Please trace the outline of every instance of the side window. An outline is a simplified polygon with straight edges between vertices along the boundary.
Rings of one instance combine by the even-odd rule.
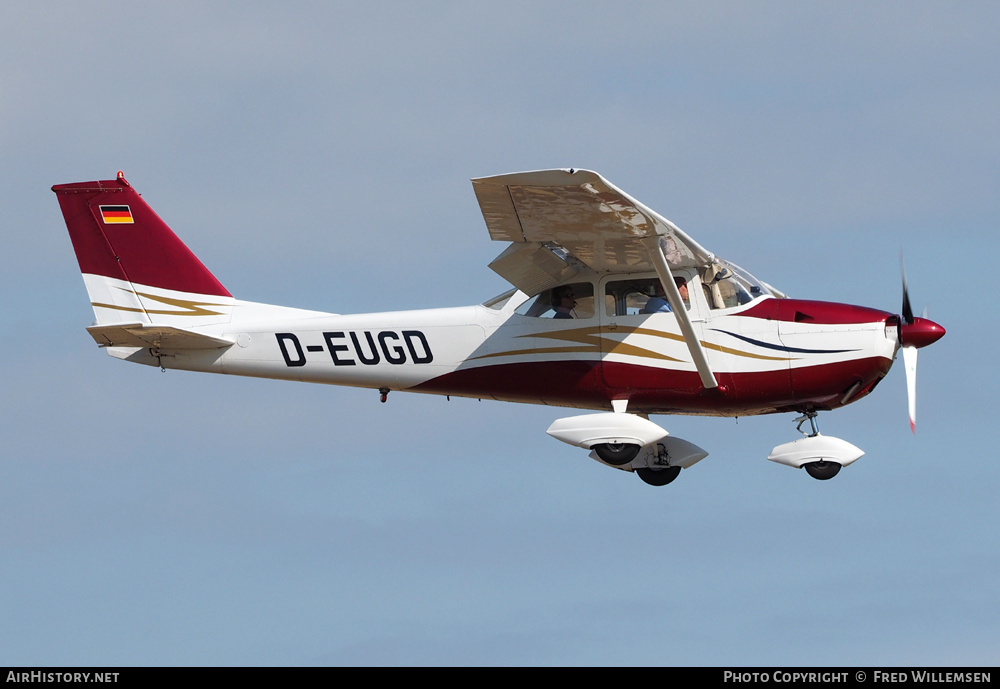
[[[595,314],[595,305],[593,284],[587,282],[559,286],[542,292],[517,309],[517,313],[530,317],[564,319],[585,319],[592,318]]]
[[[643,278],[608,282],[605,289],[606,315],[611,316],[641,315],[671,311],[658,278]],[[680,290],[686,306],[690,309],[690,302],[686,295],[686,280],[681,279],[685,286]]]

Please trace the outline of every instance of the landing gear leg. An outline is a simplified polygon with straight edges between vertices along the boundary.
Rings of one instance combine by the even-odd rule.
[[[837,475],[842,467],[842,465],[836,462],[823,459],[807,463],[803,465],[809,475],[818,480],[828,480]],[[818,424],[816,420],[818,415],[816,411],[807,411],[805,414],[797,419],[797,430],[807,437],[815,437],[819,435]],[[810,423],[811,433],[802,430],[802,426],[807,420]]]
[[[797,423],[796,430],[804,435],[808,437],[813,437],[819,435],[819,432],[817,420],[818,414],[814,411],[807,411],[800,417],[795,420]],[[812,433],[808,433],[801,428],[806,421],[809,421]]]

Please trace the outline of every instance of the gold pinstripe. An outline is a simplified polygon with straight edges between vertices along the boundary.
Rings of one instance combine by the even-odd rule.
[[[140,293],[118,287],[121,290],[137,296],[184,309],[183,311],[171,310],[154,310],[93,302],[92,306],[127,312],[135,312],[159,315],[184,316],[198,316],[221,315],[222,311],[213,311],[203,307],[207,306],[224,308],[228,305],[214,303],[189,300],[161,296],[145,293]]]
[[[625,335],[645,335],[680,342],[685,342],[682,335],[639,327],[628,330],[619,329],[611,330],[606,327],[589,327],[520,335],[517,338],[543,338],[580,343],[584,346],[540,347],[484,354],[471,359],[478,359],[511,356],[564,353],[594,353],[617,354],[657,360],[681,362],[682,360],[655,351],[602,336],[611,333],[621,333]],[[793,357],[780,357],[758,354],[708,342],[700,341],[704,348],[736,356],[771,361],[791,361]],[[610,345],[610,349],[602,349],[602,345]]]

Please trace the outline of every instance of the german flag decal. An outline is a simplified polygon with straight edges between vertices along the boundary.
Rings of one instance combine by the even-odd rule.
[[[128,205],[101,205],[100,208],[102,219],[105,224],[133,224],[134,222],[130,209]]]

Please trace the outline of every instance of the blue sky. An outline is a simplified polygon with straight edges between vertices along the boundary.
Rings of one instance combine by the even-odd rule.
[[[0,145],[5,206],[0,263],[3,311],[0,482],[0,665],[381,664],[996,665],[1000,640],[998,464],[990,443],[998,375],[995,271],[1000,167],[1000,8],[994,3],[438,3],[298,4],[281,11],[266,3],[11,3],[0,28]],[[895,367],[872,397],[819,419],[823,431],[859,445],[868,454],[828,483],[765,461],[771,447],[796,438],[791,415],[740,419],[656,418],[672,432],[711,453],[667,488],[654,489],[544,435],[558,409],[394,393],[384,406],[373,391],[210,376],[127,365],[101,353],[84,330],[93,317],[51,185],[113,176],[119,169],[238,298],[341,312],[474,304],[506,289],[486,265],[503,247],[489,241],[468,178],[519,170],[569,166],[593,169],[681,226],[699,242],[794,296],[899,309],[899,250],[905,251],[912,301],[949,331],[920,357],[917,436],[908,431],[903,373]]]

